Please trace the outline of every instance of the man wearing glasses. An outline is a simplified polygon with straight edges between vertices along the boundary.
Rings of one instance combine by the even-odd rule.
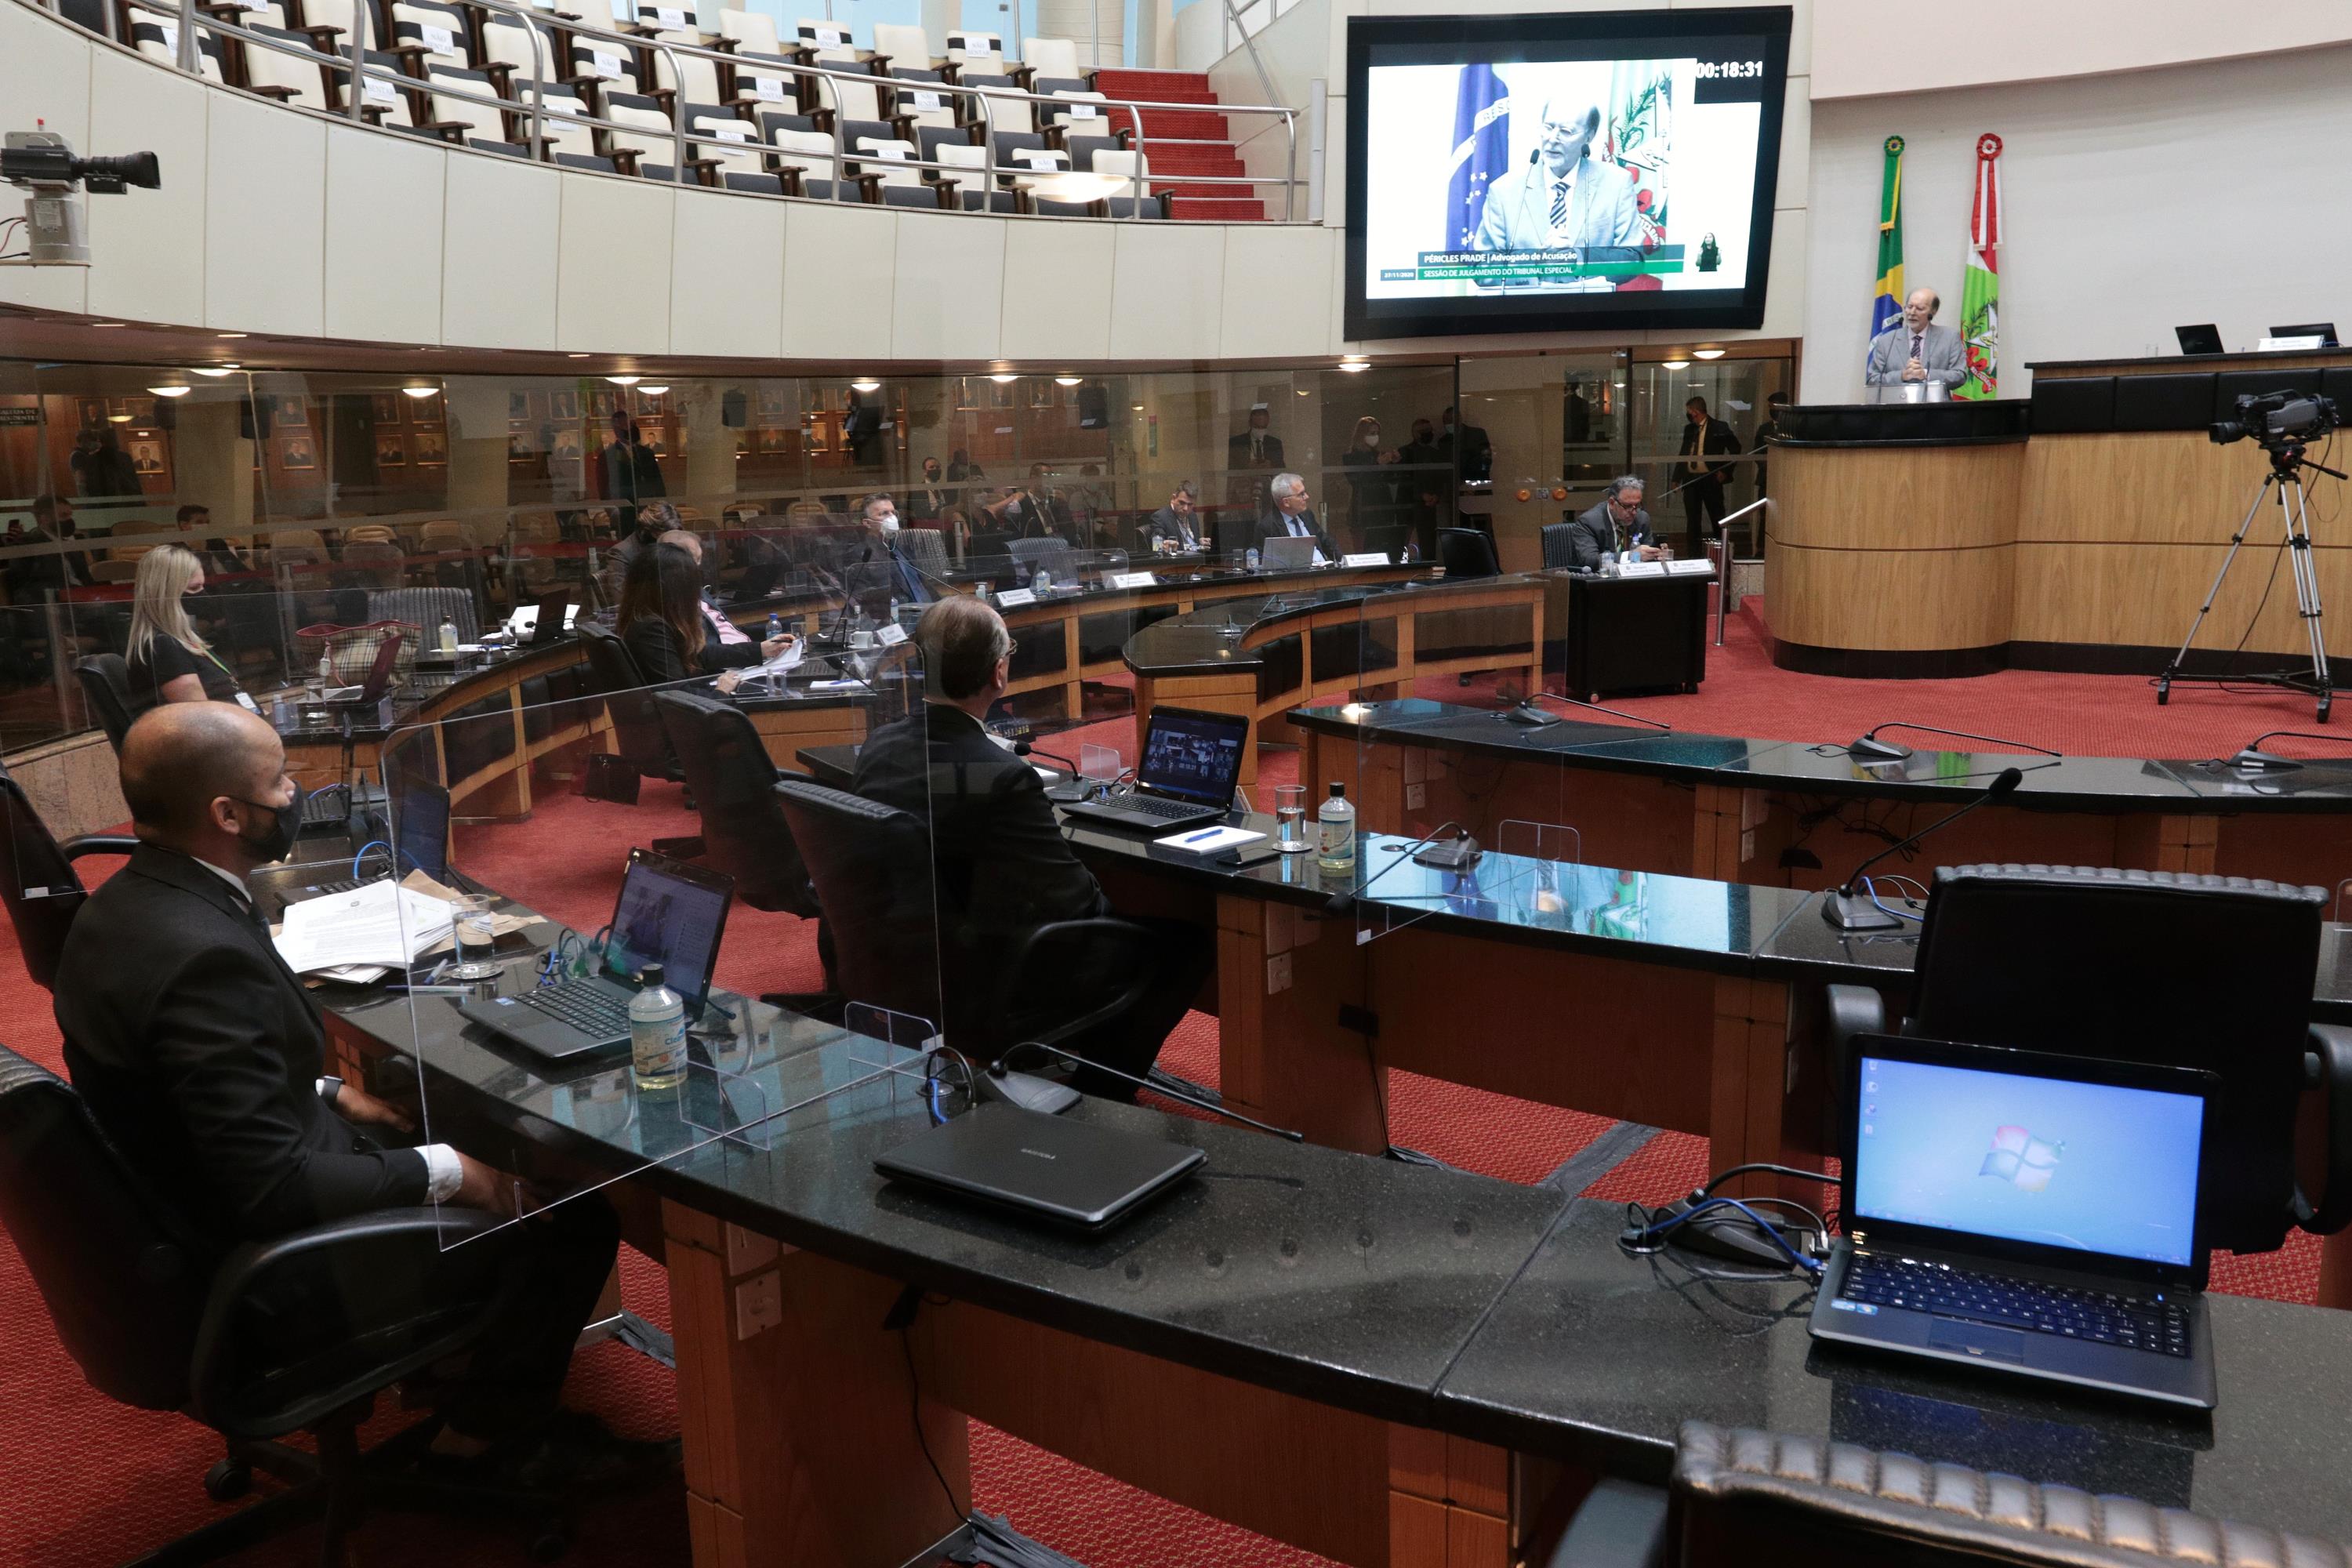
[[[1496,178],[1488,191],[1473,246],[1479,250],[1554,250],[1636,247],[1640,233],[1634,185],[1624,167],[1591,157],[1591,147],[1601,122],[1599,105],[1550,100],[1545,104],[1538,144],[1528,165]],[[1542,281],[1542,288],[1600,291],[1614,286],[1605,278]]]
[[[1602,500],[1570,521],[1572,558],[1569,564],[1580,571],[1597,570],[1602,563],[1603,552],[1614,553],[1621,559],[1658,560],[1663,552],[1655,543],[1649,517],[1643,506],[1644,488],[1640,477],[1628,475],[1611,480]]]

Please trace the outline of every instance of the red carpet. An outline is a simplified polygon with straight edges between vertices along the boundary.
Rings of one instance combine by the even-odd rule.
[[[96,1568],[121,1562],[216,1515],[197,1484],[218,1442],[183,1418],[123,1410],[89,1390],[54,1337],[46,1310],[13,1247],[0,1241],[0,1441],[10,1490],[0,1509],[0,1568]],[[1858,682],[1792,676],[1772,669],[1752,627],[1736,619],[1699,695],[1633,700],[1622,706],[1688,730],[1801,741],[1843,740],[1895,716],[2085,753],[2200,757],[2233,749],[2265,728],[2309,728],[2309,707],[2286,697],[2183,690],[2159,710],[2143,680],[2012,673],[1969,681]],[[1307,1568],[1322,1560],[1221,1525],[975,1423],[972,1443],[974,1503],[1095,1568]],[[590,931],[609,915],[621,847],[696,828],[674,788],[651,784],[635,809],[547,792],[534,820],[512,828],[458,830],[459,863],[521,900]],[[1537,1182],[1609,1128],[1608,1121],[1397,1073],[1391,1083],[1392,1136],[1452,1163],[1507,1180]],[[661,1367],[617,1345],[601,1346],[580,1359],[569,1394],[573,1403],[638,1436],[676,1430],[675,1381]],[[718,978],[740,993],[814,990],[819,981],[811,929],[795,918],[738,907],[731,915]],[[686,1563],[684,1510],[675,1490],[600,1504],[567,1562],[583,1568]],[[361,1539],[363,1557],[376,1563],[433,1560],[455,1568],[525,1563],[517,1536],[398,1518],[376,1522]],[[1655,1203],[1696,1186],[1706,1174],[1704,1140],[1664,1132],[1587,1190],[1593,1197]],[[2248,1259],[2215,1257],[2215,1289],[2305,1302],[2315,1291],[2317,1242],[2300,1237],[2277,1254]],[[12,942],[0,948],[0,1040],[55,1068],[60,1048],[46,995],[29,983]],[[1216,1020],[1193,1014],[1161,1056],[1170,1070],[1214,1085],[1218,1072]],[[624,1290],[632,1310],[667,1325],[667,1279],[656,1262],[625,1253]],[[1133,760],[1132,720],[1103,717],[1066,738],[1114,745]],[[1451,680],[1425,682],[1420,694],[1446,700],[1487,701],[1491,679],[1464,689]],[[1258,793],[1296,775],[1296,753],[1274,749],[1264,759]],[[299,1538],[240,1560],[256,1565],[307,1561]]]

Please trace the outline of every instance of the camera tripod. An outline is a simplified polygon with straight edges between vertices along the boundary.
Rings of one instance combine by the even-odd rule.
[[[2231,539],[2229,550],[2180,647],[2156,680],[2157,703],[2166,705],[2173,683],[2271,685],[2315,696],[2317,721],[2327,722],[2332,704],[2332,679],[2323,637],[2321,596],[2311,555],[2303,470],[2309,468],[2341,479],[2347,476],[2307,458],[2303,443],[2288,441],[2268,449],[2271,468],[2259,483],[2252,504]],[[2242,675],[2188,675],[2181,668],[2249,532],[2274,488],[2288,550],[2299,616],[2307,632],[2311,671],[2285,670]]]

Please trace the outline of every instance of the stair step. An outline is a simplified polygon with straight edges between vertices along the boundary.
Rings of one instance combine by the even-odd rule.
[[[1155,143],[1150,146],[1148,159],[1155,175],[1238,175],[1245,172],[1243,163],[1229,149],[1222,149],[1217,153],[1192,152],[1181,153],[1171,151],[1165,144]]]
[[[1180,196],[1204,199],[1250,199],[1258,196],[1256,185],[1213,184],[1189,182],[1181,178],[1171,180],[1157,177],[1162,173],[1155,168],[1151,186],[1154,192],[1171,192]]]
[[[1112,108],[1105,117],[1115,129],[1132,129],[1132,117],[1139,115],[1142,133],[1148,142],[1164,137],[1178,140],[1231,142],[1230,130],[1225,115],[1203,110],[1150,110],[1131,111]]]
[[[1213,99],[1213,90],[1205,73],[1120,68],[1106,68],[1095,73],[1097,89],[1111,96],[1154,98],[1172,94],[1210,94]]]
[[[1261,201],[1181,195],[1172,198],[1170,217],[1180,220],[1235,222],[1240,221],[1265,221],[1265,206]]]

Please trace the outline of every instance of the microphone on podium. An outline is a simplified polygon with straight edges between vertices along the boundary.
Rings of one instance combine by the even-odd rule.
[[[2000,772],[1979,796],[1948,816],[1885,848],[1865,860],[1838,887],[1824,895],[1822,908],[1824,920],[1834,928],[1850,933],[1899,930],[1905,917],[1882,907],[1868,888],[1866,872],[1888,857],[1914,846],[1961,816],[2015,790],[2023,781],[2022,770],[2011,766]]]

